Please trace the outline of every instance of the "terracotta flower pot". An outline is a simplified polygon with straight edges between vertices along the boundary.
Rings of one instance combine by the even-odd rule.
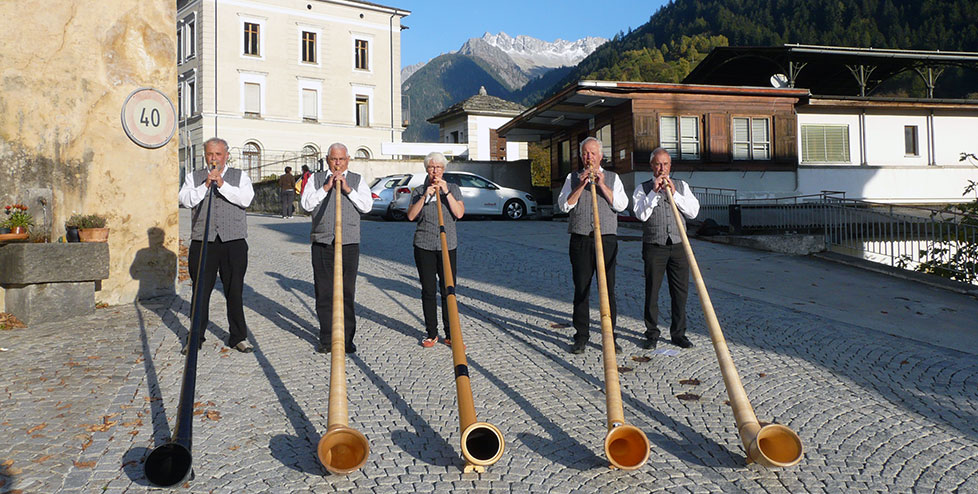
[[[109,234],[109,228],[79,228],[78,231],[79,237],[82,242],[106,242]]]
[[[13,226],[15,227],[11,227],[11,233],[16,234],[21,234],[28,233],[28,231],[26,227],[20,226]]]

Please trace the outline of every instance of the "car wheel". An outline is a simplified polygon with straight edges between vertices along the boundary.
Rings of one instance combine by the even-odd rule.
[[[511,199],[505,203],[503,210],[504,217],[511,220],[518,220],[524,218],[526,214],[526,207],[524,203],[517,199]]]
[[[388,209],[387,217],[392,220],[397,221],[402,221],[406,220],[406,214],[403,212],[394,208],[392,204]]]

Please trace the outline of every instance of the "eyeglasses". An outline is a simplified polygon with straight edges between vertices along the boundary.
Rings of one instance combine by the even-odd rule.
[[[446,168],[443,166],[430,166],[426,167],[426,170],[443,170]]]

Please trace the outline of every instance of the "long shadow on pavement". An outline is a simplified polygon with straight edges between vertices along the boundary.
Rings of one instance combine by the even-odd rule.
[[[505,332],[526,346],[535,350],[583,380],[600,389],[604,389],[605,385],[602,381],[573,365],[565,359],[544,348],[533,343],[527,338],[527,334],[536,333],[536,338],[542,341],[549,341],[559,348],[563,345],[561,341],[549,335],[543,334],[536,328],[512,319],[486,315],[471,307],[460,307],[460,311],[465,310],[474,318],[483,320]],[[712,444],[711,450],[722,451],[726,448],[682,423],[652,408],[646,403],[623,392],[622,397],[623,404],[646,415],[651,420],[657,422],[675,431],[683,438],[692,438],[689,444]],[[677,458],[686,462],[712,467],[736,467],[741,465],[741,456],[734,452],[724,458],[720,458],[710,455],[704,459],[691,454],[692,446],[678,443],[673,439],[660,434],[650,434],[648,440],[663,450],[667,451]]]
[[[435,431],[423,417],[412,407],[389,385],[360,358],[353,353],[347,356],[360,368],[371,383],[375,384],[394,407],[415,429],[413,433],[409,431],[400,429],[391,431],[391,438],[394,443],[411,456],[427,464],[445,466],[460,464],[459,456],[447,441]]]
[[[583,471],[607,464],[607,462],[592,453],[590,448],[586,447],[571,436],[563,429],[544,415],[525,398],[475,360],[467,355],[467,363],[484,375],[487,379],[508,396],[550,435],[549,439],[524,432],[517,435],[520,440],[539,455],[567,467]]]

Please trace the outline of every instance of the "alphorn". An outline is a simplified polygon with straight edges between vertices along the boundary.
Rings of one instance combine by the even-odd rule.
[[[600,316],[602,335],[602,346],[606,395],[607,424],[608,430],[604,443],[604,450],[612,468],[631,470],[641,467],[647,460],[650,454],[650,441],[641,429],[625,423],[621,394],[610,307],[601,233],[596,189],[592,174],[590,188],[592,203],[597,280],[598,280]]]
[[[207,322],[203,318],[203,297],[200,289],[194,291],[191,307],[191,325],[188,337],[185,364],[177,415],[170,441],[153,449],[144,462],[144,472],[148,481],[158,486],[169,487],[193,479],[192,458],[192,448],[193,408],[197,370],[198,350],[201,340],[201,334]],[[196,277],[197,282],[202,280],[207,257],[209,228],[211,217],[211,208],[216,183],[212,183],[208,191],[205,221]]]
[[[748,463],[754,462],[767,467],[788,467],[796,464],[802,459],[803,447],[800,438],[794,431],[784,425],[759,422],[751,405],[732,359],[700,271],[687,236],[684,222],[673,199],[673,191],[671,185],[667,185],[669,202],[679,231],[681,235],[682,244],[686,253],[708,327],[737,427],[746,453]]]
[[[454,279],[450,259],[439,190],[436,195],[443,270],[443,280],[447,297],[447,307],[458,404],[460,420],[461,440],[461,450],[466,463],[463,472],[484,472],[486,466],[491,465],[498,461],[503,454],[505,443],[501,431],[490,423],[477,421],[470,383],[464,344],[461,333]]]
[[[359,431],[348,426],[348,417],[345,372],[345,343],[342,250],[342,223],[341,208],[342,192],[334,181],[333,192],[335,199],[334,261],[332,313],[331,350],[331,365],[328,404],[327,430],[318,443],[317,451],[319,460],[330,473],[344,475],[357,470],[363,466],[369,456],[369,445],[365,436]]]

